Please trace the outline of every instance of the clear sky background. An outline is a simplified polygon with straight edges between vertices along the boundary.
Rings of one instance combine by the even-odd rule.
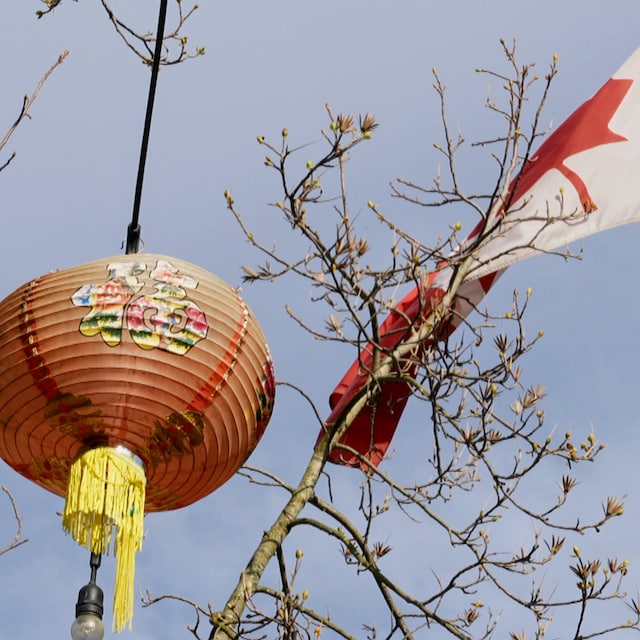
[[[141,213],[142,237],[148,251],[178,256],[208,269],[235,286],[241,283],[241,265],[259,261],[226,211],[222,192],[229,187],[248,223],[267,240],[290,242],[267,203],[279,199],[277,177],[265,169],[258,134],[277,141],[284,125],[293,144],[318,141],[326,123],[325,102],[342,112],[375,113],[380,124],[371,142],[356,151],[350,169],[351,210],[360,211],[371,242],[383,247],[389,239],[373,221],[366,222],[368,199],[427,243],[460,216],[455,210],[434,212],[400,205],[390,197],[388,182],[400,176],[428,183],[440,161],[431,144],[441,139],[438,102],[432,88],[431,68],[436,66],[449,88],[450,120],[470,139],[481,138],[490,122],[483,107],[489,83],[474,72],[475,67],[504,68],[498,39],[517,39],[520,60],[537,62],[542,74],[556,52],[561,66],[545,112],[544,123],[559,123],[603,84],[639,45],[640,4],[635,0],[452,1],[412,0],[302,3],[292,0],[256,1],[204,2],[186,31],[192,44],[206,46],[205,57],[161,71]],[[111,28],[97,0],[64,1],[54,14],[37,21],[37,0],[0,0],[0,132],[13,123],[23,99],[63,49],[72,53],[49,80],[31,114],[5,150],[19,152],[11,166],[0,174],[0,208],[3,230],[0,257],[0,298],[41,273],[120,253],[131,213],[149,71],[126,50]],[[543,383],[549,392],[545,406],[549,425],[587,434],[592,426],[608,446],[600,460],[582,471],[580,495],[604,501],[607,495],[627,495],[625,515],[587,542],[585,551],[631,559],[631,587],[640,583],[640,554],[637,547],[640,495],[636,471],[640,442],[637,407],[639,354],[637,282],[640,227],[630,226],[586,239],[584,261],[567,263],[550,257],[535,257],[511,268],[488,297],[488,304],[508,308],[511,290],[533,287],[534,295],[526,325],[532,335],[543,327],[546,337],[524,362],[529,380]],[[282,494],[259,490],[238,478],[192,508],[147,517],[145,548],[138,558],[136,587],[222,606],[261,534],[284,503]],[[1,463],[0,482],[12,490],[24,515],[27,544],[0,559],[0,638],[67,638],[78,588],[88,580],[88,554],[62,533],[59,516],[63,500],[34,486]],[[328,349],[300,333],[284,314],[285,302],[312,315],[320,313],[304,304],[305,289],[275,285],[244,286],[244,294],[267,334],[279,379],[301,383],[325,411],[327,396],[355,355],[347,349]],[[280,389],[272,423],[251,461],[296,482],[314,442],[317,427],[305,406],[285,389]],[[122,632],[123,639],[188,638],[193,616],[188,607],[163,603],[148,609],[136,608],[133,632]],[[335,545],[306,549],[308,577],[318,583],[312,604],[344,615],[349,593],[341,593],[341,574],[322,575],[328,553],[339,567]],[[469,191],[486,190],[493,179],[491,159],[475,151],[462,164]],[[427,557],[434,551],[425,528],[414,535],[389,525],[389,544]],[[408,412],[393,446],[428,456],[415,413]],[[139,0],[130,15],[143,31],[155,29],[158,3]],[[0,543],[14,535],[9,505],[0,503]],[[345,494],[357,493],[358,474],[342,470],[337,477]],[[107,565],[99,574],[109,604],[112,571]],[[346,614],[366,622],[366,602]],[[549,633],[562,637],[561,625]],[[320,154],[318,143],[308,153]]]

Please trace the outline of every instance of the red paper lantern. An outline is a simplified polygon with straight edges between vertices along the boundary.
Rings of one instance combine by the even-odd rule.
[[[145,511],[162,511],[186,506],[214,491],[234,474],[257,444],[271,415],[275,391],[272,365],[266,341],[257,321],[236,290],[201,268],[174,258],[144,253],[107,258],[69,269],[49,273],[20,287],[0,304],[0,455],[16,471],[56,494],[66,495],[72,463],[88,451],[123,448],[142,462],[146,479]]]

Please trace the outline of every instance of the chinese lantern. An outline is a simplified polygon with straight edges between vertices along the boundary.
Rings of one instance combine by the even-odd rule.
[[[0,303],[0,455],[16,472],[66,499],[62,525],[78,542],[97,554],[113,551],[117,559],[114,598],[114,629],[119,630],[131,621],[133,606],[134,555],[141,548],[143,513],[184,507],[211,493],[233,475],[256,446],[271,416],[275,390],[272,365],[265,338],[254,316],[235,290],[203,269],[174,258],[149,254],[134,254],[107,258],[69,269],[49,273],[20,287]]]

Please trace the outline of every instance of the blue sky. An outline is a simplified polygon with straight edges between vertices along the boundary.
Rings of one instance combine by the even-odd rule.
[[[254,2],[204,2],[186,30],[193,44],[206,46],[206,56],[160,73],[141,216],[142,236],[148,251],[178,256],[208,269],[235,286],[241,282],[240,265],[259,261],[226,211],[222,192],[229,187],[248,223],[266,239],[289,242],[267,204],[279,198],[277,181],[264,167],[256,134],[277,140],[284,125],[294,143],[317,142],[326,123],[324,105],[329,101],[338,112],[375,113],[380,123],[372,141],[353,154],[349,188],[352,210],[360,212],[372,243],[388,242],[374,223],[366,223],[367,200],[372,200],[427,244],[458,214],[405,207],[390,198],[388,182],[400,176],[428,183],[440,161],[431,144],[441,138],[430,69],[436,66],[449,89],[450,118],[470,139],[481,136],[489,121],[483,107],[489,83],[473,69],[502,65],[499,38],[517,39],[520,60],[537,62],[543,72],[555,52],[561,66],[545,112],[545,123],[560,122],[604,83],[640,43],[637,30],[640,8],[636,0],[601,2],[542,0],[536,3],[408,0],[391,4],[377,0],[307,4],[293,1]],[[0,25],[0,132],[14,121],[23,97],[63,49],[72,53],[46,84],[31,114],[6,148],[19,154],[0,178],[0,208],[3,218],[3,250],[0,256],[0,298],[41,273],[120,253],[131,211],[149,72],[120,44],[96,0],[65,1],[52,16],[36,21],[36,0],[3,1]],[[547,425],[588,433],[591,426],[608,445],[600,461],[582,471],[580,495],[604,501],[607,495],[628,495],[624,516],[587,543],[593,551],[631,558],[631,585],[640,584],[640,560],[633,529],[640,516],[640,496],[634,471],[639,443],[636,403],[640,343],[636,322],[639,228],[631,226],[586,239],[581,263],[540,256],[510,268],[487,300],[490,305],[508,305],[512,289],[533,287],[534,295],[527,321],[531,334],[544,327],[545,337],[524,363],[529,379],[547,386]],[[138,557],[137,587],[158,594],[169,592],[221,606],[260,536],[284,502],[281,494],[258,490],[238,478],[192,508],[148,517],[144,550]],[[62,533],[58,515],[63,501],[33,486],[2,464],[0,479],[17,498],[30,542],[0,559],[0,617],[4,637],[67,637],[78,588],[88,579],[88,555]],[[348,349],[327,349],[299,332],[286,318],[284,303],[318,314],[303,301],[307,289],[275,285],[244,286],[244,296],[259,318],[268,337],[279,379],[299,382],[325,410],[327,396],[354,356]],[[295,481],[310,453],[317,430],[311,416],[298,398],[281,388],[273,420],[252,461]],[[135,613],[134,632],[123,632],[120,638],[188,638],[189,608],[164,603]],[[306,545],[309,580],[326,565],[323,553],[332,554],[339,573],[317,579],[318,604],[333,592],[337,602],[326,604],[341,612],[340,565],[333,546],[295,538],[291,547]],[[472,192],[492,180],[492,161],[475,154],[463,162],[463,175]],[[425,532],[388,528],[391,546],[423,548]],[[156,2],[139,1],[131,16],[143,30],[155,28]],[[411,413],[394,444],[398,450],[415,446]],[[357,493],[358,476],[341,471],[337,476],[346,499]],[[0,521],[0,543],[14,534],[7,505]],[[109,592],[110,566],[100,571],[100,583]],[[368,607],[353,605],[354,618]]]

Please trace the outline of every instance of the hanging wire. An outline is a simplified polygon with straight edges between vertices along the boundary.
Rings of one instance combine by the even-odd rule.
[[[151,77],[141,147],[133,208],[132,218],[127,230],[126,249],[127,254],[138,252],[139,248],[141,229],[139,222],[139,216],[146,160],[157,80],[160,67],[168,0],[160,0],[160,6],[156,36],[155,50],[153,55]]]

